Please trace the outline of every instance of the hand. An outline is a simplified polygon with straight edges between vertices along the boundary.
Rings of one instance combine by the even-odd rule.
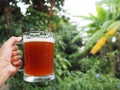
[[[21,58],[20,53],[16,44],[17,43],[23,38],[20,37],[12,37],[9,39],[1,46],[0,51],[0,66],[6,70],[9,74],[10,75],[11,75],[17,72],[17,70],[21,67],[22,63],[22,62]]]

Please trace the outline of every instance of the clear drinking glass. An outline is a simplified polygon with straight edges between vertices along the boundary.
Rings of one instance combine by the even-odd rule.
[[[24,77],[23,77],[25,81],[30,82],[40,82],[49,80],[53,80],[54,78],[54,41],[55,43],[54,34],[52,32],[40,31],[33,31],[29,32],[25,32],[23,36],[23,40],[24,54]]]

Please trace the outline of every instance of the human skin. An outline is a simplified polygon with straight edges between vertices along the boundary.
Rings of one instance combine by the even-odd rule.
[[[19,68],[21,67],[22,63],[21,56],[19,50],[19,49],[16,44],[17,43],[23,38],[20,37],[13,37],[9,38],[5,43],[4,42],[0,49],[0,88],[10,76],[16,73]]]

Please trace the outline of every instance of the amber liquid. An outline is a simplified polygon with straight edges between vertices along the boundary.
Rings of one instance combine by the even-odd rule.
[[[24,59],[25,65],[24,70],[26,71],[24,71],[27,75],[34,76],[42,76],[52,74],[53,72],[54,62],[53,64],[54,52],[54,43],[50,42],[35,41],[33,42],[24,42]]]

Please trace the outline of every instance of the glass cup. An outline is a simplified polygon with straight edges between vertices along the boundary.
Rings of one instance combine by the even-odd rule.
[[[44,81],[53,80],[54,78],[54,41],[55,43],[54,34],[52,32],[40,31],[32,31],[30,32],[25,32],[23,35],[23,40],[24,56],[24,75],[23,79],[28,82],[40,82]]]

